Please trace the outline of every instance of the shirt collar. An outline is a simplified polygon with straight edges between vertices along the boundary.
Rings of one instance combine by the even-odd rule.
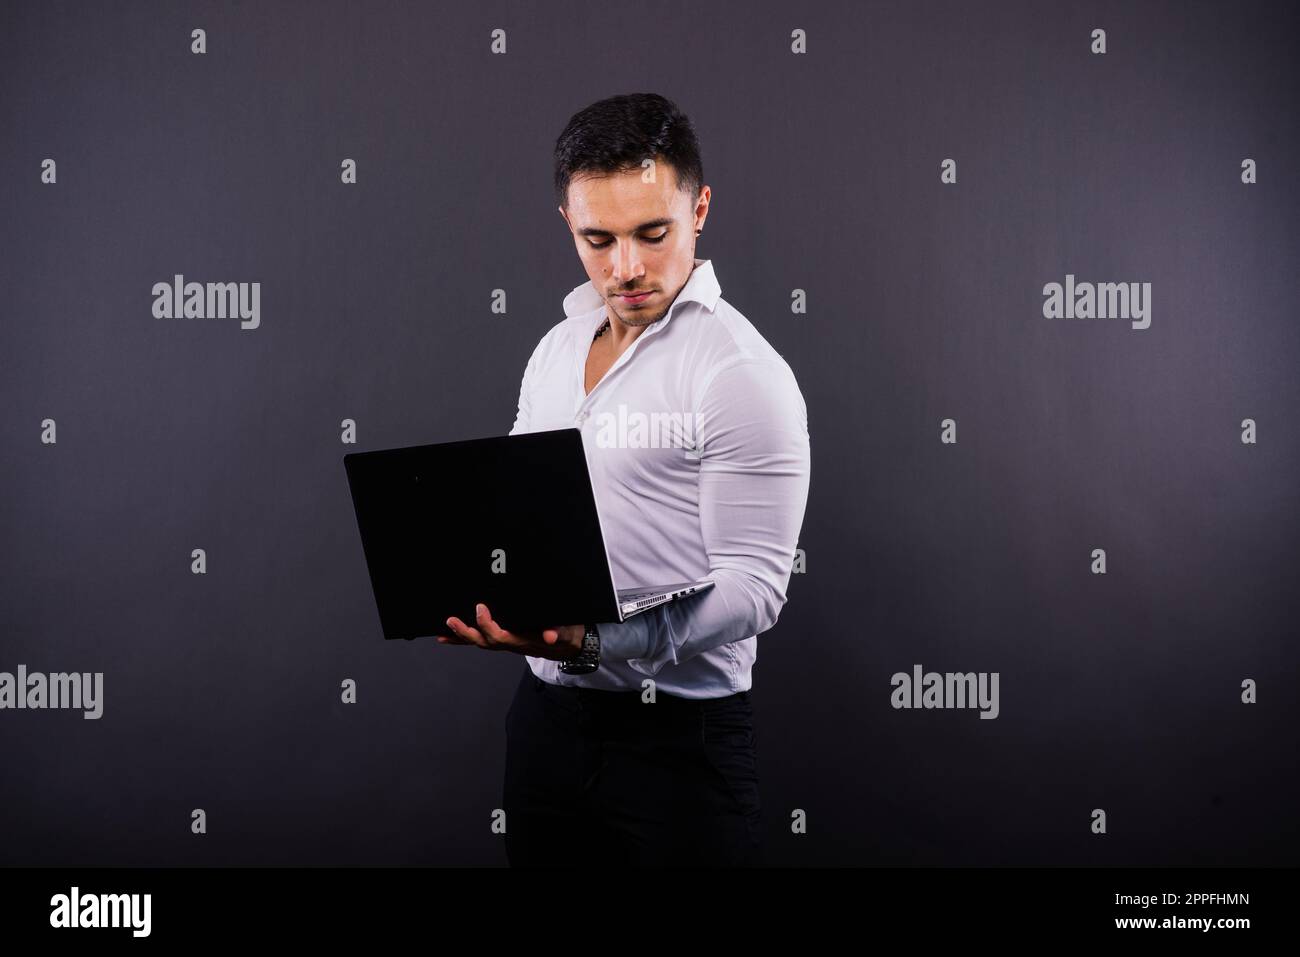
[[[698,302],[711,312],[715,309],[721,291],[710,260],[695,258],[691,275],[679,293],[664,318],[671,316],[679,305],[688,301]],[[580,316],[593,311],[604,305],[604,300],[594,287],[591,281],[572,289],[564,299],[563,306],[566,317]]]

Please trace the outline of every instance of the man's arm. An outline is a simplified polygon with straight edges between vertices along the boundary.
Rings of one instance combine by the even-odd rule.
[[[773,627],[784,603],[807,500],[810,466],[806,407],[790,369],[769,359],[741,357],[720,368],[706,386],[700,409],[699,519],[714,587],[698,596],[670,603],[621,623],[599,624],[603,656],[624,659],[635,669],[649,675],[718,646],[757,635]]]
[[[539,342],[526,366],[519,393],[516,419],[514,425],[508,434],[512,435],[529,432],[530,428],[531,410],[531,394],[532,380],[541,346]]]

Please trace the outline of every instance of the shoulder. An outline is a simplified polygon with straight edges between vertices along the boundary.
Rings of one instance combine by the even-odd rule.
[[[534,349],[529,361],[529,365],[541,365],[558,356],[563,356],[567,362],[578,336],[591,325],[599,309],[588,313],[567,317],[554,324],[543,334]]]
[[[723,371],[729,373],[725,378],[730,381],[744,379],[788,386],[798,391],[793,371],[787,362],[746,316],[720,297],[713,311],[701,310],[695,315],[690,332],[692,353],[698,358],[699,387],[706,390]]]

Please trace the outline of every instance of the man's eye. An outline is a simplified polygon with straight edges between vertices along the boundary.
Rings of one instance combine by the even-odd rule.
[[[667,230],[665,232],[656,237],[641,237],[650,243],[657,244],[663,242],[667,234]],[[597,243],[589,241],[589,245],[593,248],[598,249],[607,247],[612,243],[612,239],[601,243]]]

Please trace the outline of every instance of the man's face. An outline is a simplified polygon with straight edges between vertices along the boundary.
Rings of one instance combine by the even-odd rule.
[[[610,314],[630,326],[646,326],[662,318],[688,279],[694,266],[696,229],[701,228],[707,215],[710,190],[705,185],[695,201],[677,187],[676,171],[662,160],[656,165],[654,182],[642,182],[642,170],[605,174],[583,174],[574,178],[568,188],[568,209],[559,208],[572,233],[578,253],[591,282],[605,300]],[[627,298],[625,294],[646,294],[644,298]]]

